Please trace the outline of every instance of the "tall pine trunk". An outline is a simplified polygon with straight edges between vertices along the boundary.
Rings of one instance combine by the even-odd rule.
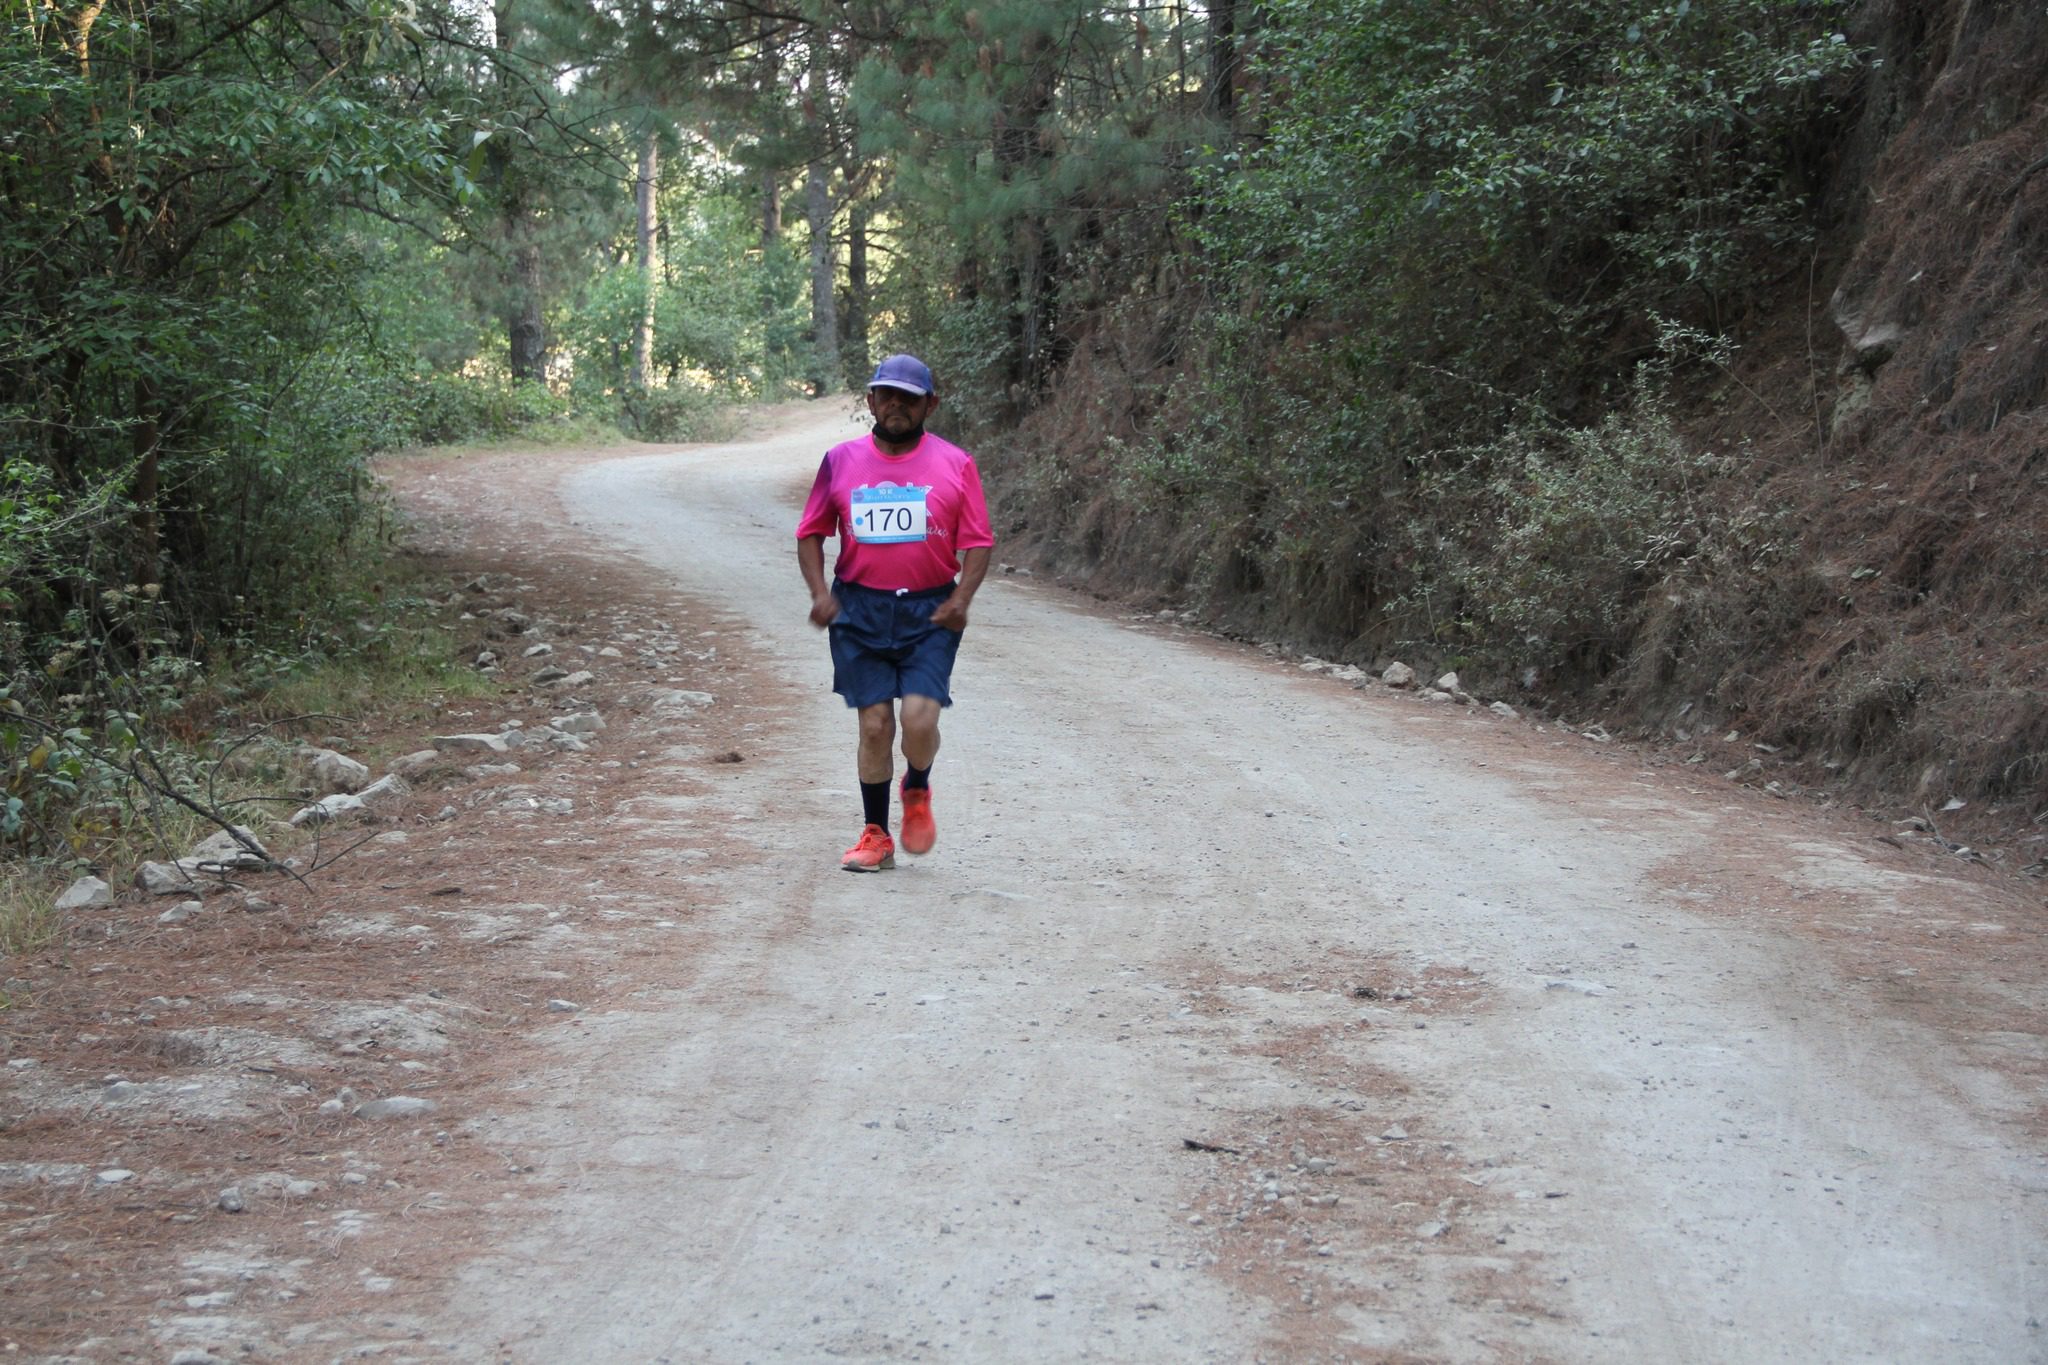
[[[1209,71],[1206,95],[1209,112],[1226,124],[1233,123],[1237,69],[1237,47],[1236,0],[1210,0],[1208,7],[1210,32]]]
[[[1000,175],[1006,186],[1029,186],[1029,192],[1010,229],[1010,258],[1007,271],[1016,367],[1011,379],[1033,389],[1043,382],[1050,367],[1052,310],[1057,282],[1057,255],[1046,219],[1047,205],[1035,201],[1048,192],[1044,180],[1049,154],[1045,139],[1046,121],[1054,102],[1055,76],[1049,57],[1054,42],[1049,34],[1037,31],[1021,38],[1015,65],[1021,76],[1004,97],[995,122],[992,152]]]
[[[641,313],[635,330],[630,379],[631,388],[644,391],[648,387],[652,368],[655,294],[657,284],[656,265],[658,149],[654,133],[650,130],[644,135],[635,187],[637,236],[636,262],[642,289]]]
[[[847,374],[857,383],[865,380],[871,363],[868,342],[869,284],[867,259],[869,210],[866,200],[856,199],[849,207],[849,223],[846,296],[841,328],[843,361]]]
[[[827,73],[828,46],[822,35],[812,35],[808,87],[805,105],[813,153],[806,175],[806,217],[810,243],[812,338],[812,383],[814,396],[822,397],[841,386],[835,287],[836,273],[831,231],[833,215],[830,180],[833,165]]]
[[[531,239],[534,229],[530,216],[520,209],[508,214],[507,232],[516,243],[513,255],[513,272],[507,318],[509,366],[513,380],[546,382],[547,351],[542,302],[543,273],[541,247]]]
[[[498,138],[489,143],[495,182],[501,197],[500,224],[511,254],[512,268],[505,295],[504,318],[507,336],[509,370],[514,379],[545,382],[547,356],[542,294],[542,264],[536,219],[521,190],[511,183],[509,139]],[[510,87],[509,61],[516,42],[516,28],[512,15],[512,0],[498,0],[493,9],[495,41],[502,60],[499,80]]]
[[[773,167],[766,167],[761,171],[760,226],[760,244],[764,253],[774,249],[781,236],[783,216],[782,211],[780,171]]]

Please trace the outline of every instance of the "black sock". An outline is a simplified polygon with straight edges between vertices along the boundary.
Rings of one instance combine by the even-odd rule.
[[[909,790],[916,790],[928,788],[930,767],[921,769],[907,764],[903,787]]]
[[[890,784],[886,780],[878,783],[860,782],[866,824],[877,825],[886,832],[889,826]]]

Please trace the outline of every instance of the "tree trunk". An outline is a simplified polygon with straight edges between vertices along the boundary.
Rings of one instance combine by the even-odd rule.
[[[1045,220],[1046,205],[1037,202],[1020,209],[1013,225],[1008,277],[1016,360],[1012,380],[1035,389],[1046,377],[1056,254]],[[994,160],[1005,185],[1031,185],[1034,196],[1046,193],[1043,173],[1050,154],[1044,138],[1045,122],[1054,102],[1053,38],[1040,31],[1024,37],[1016,69],[1024,73],[999,106],[993,137]]]
[[[507,319],[508,331],[509,366],[513,380],[546,383],[547,349],[542,303],[542,260],[540,246],[531,240],[534,227],[522,212],[509,226],[518,244],[515,249],[512,300]]]
[[[1235,83],[1237,75],[1236,0],[1210,0],[1208,5],[1210,40],[1207,104],[1211,114],[1226,123],[1233,122],[1235,101]]]
[[[812,334],[812,383],[814,396],[820,397],[839,388],[838,324],[835,293],[836,273],[831,235],[833,212],[829,182],[833,165],[828,109],[830,96],[826,69],[828,50],[822,36],[813,35],[806,109],[811,126],[813,156],[806,175],[806,217],[810,242]]]
[[[643,140],[635,189],[637,217],[637,266],[643,291],[641,313],[635,330],[630,382],[632,388],[645,391],[651,375],[656,285],[657,188],[658,150],[654,134],[650,130]]]
[[[501,226],[512,255],[512,275],[507,288],[504,314],[508,346],[508,365],[513,379],[545,382],[546,346],[541,290],[542,275],[540,246],[534,240],[538,226],[523,194],[509,183],[509,141],[500,137],[489,144],[495,182],[501,195]],[[516,42],[516,29],[512,16],[512,0],[498,0],[493,9],[495,43],[500,53],[510,54]],[[510,81],[502,71],[500,81]]]
[[[783,229],[782,168],[773,164],[763,164],[759,177],[759,239],[764,269],[761,275],[760,302],[763,320],[772,330],[779,304],[778,291],[772,282],[777,276],[772,264],[779,249]],[[762,23],[758,64],[760,90],[764,103],[780,104],[784,97],[780,89],[780,54],[770,22],[764,18]]]
[[[850,206],[846,298],[842,321],[843,359],[850,379],[858,386],[865,382],[871,364],[868,340],[869,287],[867,258],[869,209],[866,200],[857,200]]]

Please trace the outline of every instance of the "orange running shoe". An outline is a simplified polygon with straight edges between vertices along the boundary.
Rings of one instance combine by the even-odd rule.
[[[902,817],[902,845],[907,854],[921,855],[930,851],[936,840],[936,829],[931,808],[931,792],[929,788],[911,789],[906,786],[901,787]]]
[[[875,872],[894,867],[894,842],[883,828],[874,824],[867,824],[856,845],[845,852],[842,859],[842,869],[855,872]]]

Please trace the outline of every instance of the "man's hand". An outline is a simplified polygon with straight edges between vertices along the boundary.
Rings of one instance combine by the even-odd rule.
[[[813,536],[800,539],[797,545],[798,562],[804,580],[813,597],[808,617],[812,625],[821,629],[829,626],[840,613],[840,605],[829,589],[823,570],[823,536]]]
[[[961,557],[962,572],[954,592],[934,611],[930,619],[933,624],[958,633],[967,627],[969,607],[985,576],[991,553],[990,547],[977,547],[966,550]]]
[[[956,591],[935,608],[930,618],[932,624],[958,633],[964,631],[968,622],[968,610],[971,598]]]

